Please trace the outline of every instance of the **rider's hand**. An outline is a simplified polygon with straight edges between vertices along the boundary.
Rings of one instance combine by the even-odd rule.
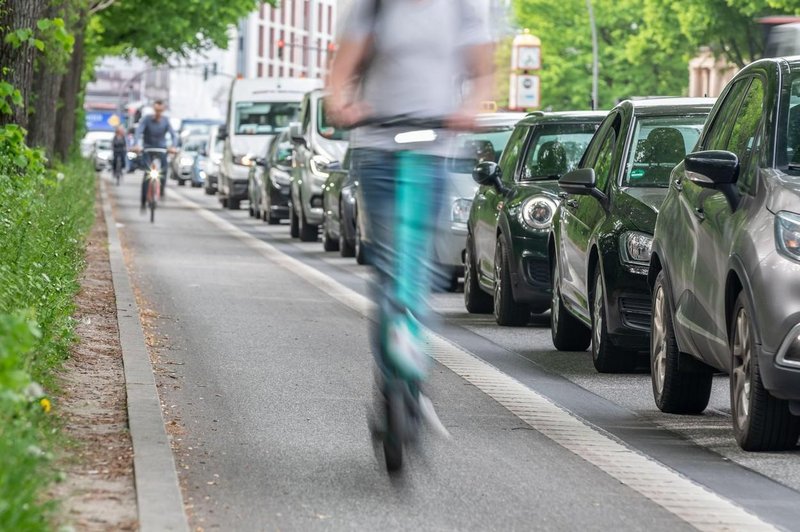
[[[340,127],[349,127],[362,121],[371,115],[369,107],[362,102],[350,102],[340,98],[329,96],[326,102],[326,111],[329,122],[334,125]]]
[[[474,130],[476,126],[476,117],[474,112],[469,109],[462,108],[447,117],[446,122],[447,129],[452,129],[458,131],[465,131]]]
[[[174,147],[170,147],[167,149],[167,153],[172,155],[176,154],[178,150]]]
[[[133,146],[130,148],[130,152],[131,151],[138,154],[142,152],[142,148],[139,146]]]

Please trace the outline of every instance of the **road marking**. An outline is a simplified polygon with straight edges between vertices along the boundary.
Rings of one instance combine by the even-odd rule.
[[[764,531],[777,529],[742,508],[662,464],[630,448],[614,437],[578,418],[565,409],[479,358],[442,337],[429,331],[426,339],[431,357],[485,393],[531,427],[558,444],[699,530],[712,532],[737,530]],[[370,319],[373,305],[367,298],[307,264],[284,253],[268,243],[258,239],[233,224],[180,194],[179,201],[222,230],[234,237],[272,262],[297,275],[363,316]]]

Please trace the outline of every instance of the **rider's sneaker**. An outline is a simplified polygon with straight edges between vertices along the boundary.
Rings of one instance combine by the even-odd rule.
[[[418,381],[424,378],[430,363],[429,358],[425,352],[420,337],[420,325],[410,314],[398,314],[388,324],[386,352],[391,364],[404,379]]]

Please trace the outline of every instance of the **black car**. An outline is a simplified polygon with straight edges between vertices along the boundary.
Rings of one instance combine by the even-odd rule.
[[[531,313],[547,312],[551,303],[547,245],[551,222],[557,200],[557,178],[578,164],[597,127],[605,116],[604,112],[587,111],[568,113],[533,113],[517,123],[509,139],[508,132],[494,132],[477,145],[487,148],[473,174],[479,185],[472,202],[467,223],[465,258],[464,300],[467,310],[472,313],[494,312],[497,323],[501,325],[522,325],[529,321]],[[499,163],[493,162],[499,153]]]
[[[664,98],[621,102],[609,113],[592,140],[578,169],[563,176],[559,181],[561,200],[554,217],[549,245],[549,253],[553,274],[551,331],[554,345],[558,350],[585,350],[591,342],[594,367],[601,372],[631,371],[640,363],[648,346],[650,323],[650,292],[646,281],[653,233],[657,214],[669,186],[670,172],[696,144],[713,101],[708,99],[678,99]]]
[[[288,131],[283,131],[270,145],[264,157],[257,160],[255,167],[251,169],[249,179],[251,214],[273,225],[280,223],[280,220],[289,218],[290,189],[291,171],[293,160],[293,146]]]
[[[350,171],[350,153],[348,149],[341,164],[334,164],[329,166],[330,174],[323,187],[323,213],[322,236],[324,249],[329,252],[338,250],[343,257],[356,257],[359,264],[363,264],[364,260],[359,231],[357,225],[357,200],[358,182]]]
[[[695,152],[687,156],[672,174],[670,188],[656,224],[648,276],[653,292],[651,359],[653,391],[658,408],[670,413],[699,413],[707,407],[714,370],[730,373],[731,409],[735,439],[744,450],[778,450],[796,447],[800,429],[800,393],[800,58],[762,60],[745,67],[726,87],[713,110]]]

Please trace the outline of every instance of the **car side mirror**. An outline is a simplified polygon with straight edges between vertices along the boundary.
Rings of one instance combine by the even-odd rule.
[[[228,136],[227,125],[223,124],[219,126],[217,135],[217,139],[220,140],[225,140]]]
[[[289,135],[293,143],[297,144],[306,145],[305,139],[302,133],[302,124],[298,122],[294,122],[289,125]]]
[[[255,164],[258,166],[263,167],[267,167],[268,163],[267,159],[262,157],[263,158],[258,158],[255,160]]]
[[[473,179],[478,185],[485,186],[496,186],[501,183],[502,171],[498,164],[489,161],[485,161],[477,164],[474,168],[472,174]]]
[[[736,185],[739,176],[740,168],[738,156],[732,152],[719,150],[710,150],[693,153],[686,156],[684,160],[684,168],[687,178],[693,183],[701,187],[718,190],[726,197],[732,210],[736,209],[741,198],[739,191]]]
[[[721,186],[735,184],[740,170],[738,157],[733,152],[713,150],[715,151],[703,151],[690,154],[683,160],[687,176],[693,183],[705,188],[720,188]]]
[[[602,191],[597,188],[596,174],[593,168],[581,168],[566,173],[559,179],[558,183],[560,188],[569,194],[580,195],[588,195],[594,197],[605,205],[607,197]]]

